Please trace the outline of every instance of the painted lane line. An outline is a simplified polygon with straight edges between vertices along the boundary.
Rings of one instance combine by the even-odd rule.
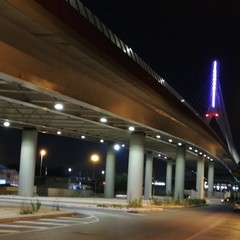
[[[47,222],[41,221],[43,222],[39,221],[35,222],[27,221],[19,221],[19,223],[25,223],[30,224],[35,226],[36,225],[49,225],[64,226],[68,224],[58,223],[51,222]]]

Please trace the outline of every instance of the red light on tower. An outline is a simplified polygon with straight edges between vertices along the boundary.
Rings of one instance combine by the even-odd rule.
[[[204,117],[208,118],[212,118],[213,117],[218,118],[219,117],[219,113],[215,112],[210,112],[204,115],[206,116]]]

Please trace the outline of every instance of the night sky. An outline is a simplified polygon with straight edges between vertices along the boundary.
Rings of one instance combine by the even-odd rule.
[[[113,1],[83,0],[82,2],[97,16],[121,39],[130,47],[177,91],[184,98],[198,111],[208,108],[208,101],[210,94],[209,83],[211,75],[212,61],[217,59],[219,63],[218,75],[234,141],[239,153],[240,151],[240,128],[238,127],[240,118],[240,111],[239,107],[240,99],[240,57],[240,1],[236,0],[203,0],[199,1],[187,0],[183,1],[175,0],[149,0]]]
[[[240,99],[239,89],[240,71],[240,26],[240,0],[206,0],[196,1],[148,0],[114,1],[84,0],[83,2],[121,39],[162,77],[182,96],[195,107],[200,107],[194,104],[201,102],[206,105],[209,92],[204,92],[205,96],[201,96],[201,91],[208,83],[211,72],[211,65],[213,60],[217,59],[220,63],[219,78],[231,128],[236,147],[240,150],[240,130],[238,126],[240,118],[240,111],[239,107]],[[38,144],[38,149],[48,146],[51,150],[46,157],[46,161],[49,161],[49,167],[54,166],[55,163],[81,170],[87,174],[89,170],[89,155],[93,149],[105,158],[106,150],[104,146],[99,144],[91,144],[75,139],[66,140],[64,137],[48,136],[40,134]],[[0,129],[0,163],[13,163],[18,161],[20,147],[21,131],[7,130]],[[126,172],[127,166],[127,154],[126,149],[121,160],[123,164],[116,165],[122,172]],[[104,168],[104,162],[98,165],[99,170]],[[9,131],[14,131],[13,138],[9,137]]]

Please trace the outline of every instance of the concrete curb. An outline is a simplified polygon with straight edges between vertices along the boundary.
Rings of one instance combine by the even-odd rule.
[[[0,223],[12,222],[17,221],[35,220],[46,218],[50,218],[65,217],[73,217],[78,215],[78,213],[74,212],[67,212],[65,213],[59,213],[53,214],[55,213],[43,214],[39,214],[33,215],[35,214],[27,215],[23,215],[11,217],[7,218],[9,217],[0,218]]]

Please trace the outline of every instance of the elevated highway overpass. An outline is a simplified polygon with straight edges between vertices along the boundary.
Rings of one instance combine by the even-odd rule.
[[[214,160],[220,168],[226,168],[234,177],[238,177],[237,165],[222,141],[197,113],[190,107],[182,97],[178,94],[154,71],[145,64],[130,48],[114,35],[111,31],[86,9],[82,9],[75,1],[71,1],[71,6],[68,1],[26,0],[7,0],[0,2],[0,27],[1,31],[0,40],[0,117],[2,121],[9,120],[12,127],[23,129],[22,128],[34,127],[40,132],[55,134],[59,131],[66,136],[80,138],[96,142],[103,140],[107,143],[118,142],[128,146],[131,136],[128,129],[130,125],[134,126],[136,131],[145,133],[145,150],[152,150],[156,155],[160,153],[170,159],[176,159],[176,148],[180,142],[186,149],[186,160],[191,164],[196,164],[196,156],[200,153],[206,157],[207,161]],[[61,111],[54,109],[54,103],[61,102],[65,107]],[[107,123],[100,122],[100,117],[106,117]],[[84,10],[88,19],[78,13]],[[79,8],[79,12],[72,7]]]

